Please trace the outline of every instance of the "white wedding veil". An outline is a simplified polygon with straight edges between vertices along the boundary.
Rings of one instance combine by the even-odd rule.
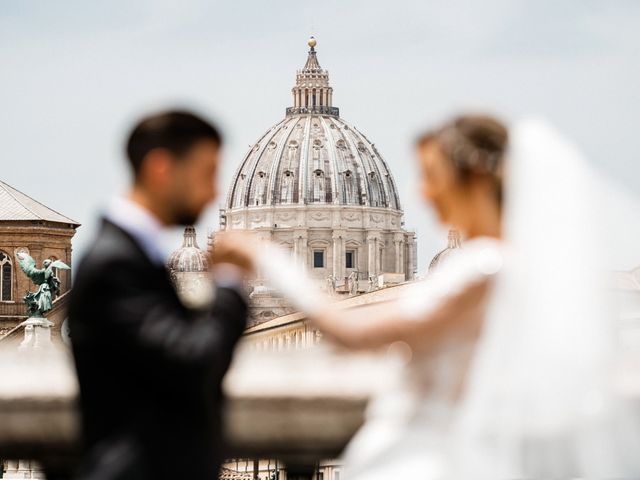
[[[631,269],[640,265],[640,228],[638,202],[592,169],[575,147],[544,121],[531,120],[518,123],[511,129],[505,177],[504,232],[506,261],[492,292],[483,331],[478,344],[451,440],[452,478],[640,478],[640,398],[630,398],[621,386],[624,373],[620,356],[620,314],[611,280],[613,269]]]

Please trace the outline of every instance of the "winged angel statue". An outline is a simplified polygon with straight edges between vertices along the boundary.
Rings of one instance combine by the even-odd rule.
[[[36,262],[31,256],[24,252],[17,253],[17,255],[21,269],[39,288],[36,292],[28,291],[24,298],[30,316],[35,317],[42,317],[44,314],[52,309],[53,301],[60,292],[60,280],[55,274],[54,268],[61,269],[70,269],[70,267],[60,260],[53,261],[49,259],[45,259],[43,263],[43,268],[36,268]]]

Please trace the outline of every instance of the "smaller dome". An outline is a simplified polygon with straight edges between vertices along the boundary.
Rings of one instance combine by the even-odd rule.
[[[459,231],[451,229],[453,230],[449,230],[448,237],[448,243],[447,247],[435,255],[432,259],[428,268],[428,273],[432,273],[440,268],[447,260],[450,256],[455,255],[457,249],[461,248],[461,241]]]
[[[186,272],[205,272],[208,268],[207,255],[198,246],[196,240],[196,232],[194,226],[186,226],[184,232],[184,236],[183,245],[172,253],[168,262],[168,267],[171,273]]]

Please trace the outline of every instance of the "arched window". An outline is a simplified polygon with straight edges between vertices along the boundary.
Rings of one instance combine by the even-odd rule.
[[[324,202],[326,197],[325,194],[325,185],[324,172],[318,168],[314,172],[313,190],[314,202]]]
[[[0,251],[0,301],[12,301],[12,281],[13,275],[11,257],[4,252]]]
[[[281,203],[292,203],[293,201],[294,177],[294,173],[290,170],[286,170],[283,175],[281,193]]]

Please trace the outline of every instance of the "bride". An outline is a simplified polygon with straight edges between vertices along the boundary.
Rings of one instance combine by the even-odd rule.
[[[634,478],[640,475],[637,432],[611,381],[614,363],[614,315],[602,284],[603,253],[608,251],[599,229],[612,214],[608,207],[615,195],[598,183],[576,150],[543,122],[528,121],[509,129],[490,116],[464,115],[421,137],[417,145],[423,197],[436,211],[441,222],[461,231],[466,239],[463,248],[428,279],[413,284],[405,296],[391,303],[345,312],[329,307],[310,284],[300,289],[304,278],[275,252],[256,256],[257,249],[248,247],[244,253],[328,335],[345,347],[375,349],[398,341],[412,356],[393,384],[371,403],[366,423],[348,447],[345,457],[345,478],[373,480],[387,478],[552,478],[598,477]],[[216,245],[216,262],[233,261],[243,243],[231,238]]]

